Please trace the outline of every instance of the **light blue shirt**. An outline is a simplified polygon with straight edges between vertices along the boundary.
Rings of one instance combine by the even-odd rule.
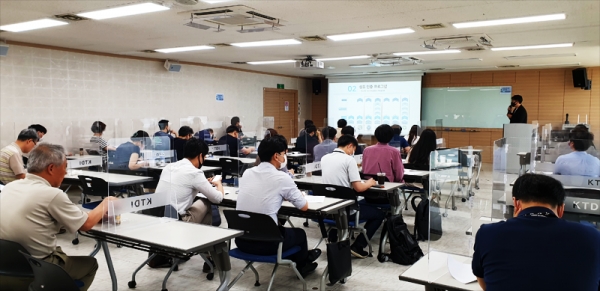
[[[585,152],[580,151],[577,151],[558,157],[555,163],[554,174],[565,175],[581,176],[592,177],[600,177],[600,160],[597,158]]]
[[[330,139],[325,139],[322,143],[315,146],[313,150],[314,156],[315,156],[314,161],[321,161],[322,157],[327,154],[332,153],[337,147],[337,143],[335,142]]]

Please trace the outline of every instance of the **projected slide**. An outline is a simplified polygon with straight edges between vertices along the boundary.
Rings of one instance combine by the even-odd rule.
[[[407,134],[411,126],[415,124],[420,124],[421,98],[421,81],[393,81],[389,82],[359,82],[329,83],[328,104],[328,124],[333,127],[337,127],[337,120],[342,118],[347,120],[349,125],[354,127],[357,133],[365,135],[373,135],[375,128],[381,124],[397,124],[402,126],[403,134]]]

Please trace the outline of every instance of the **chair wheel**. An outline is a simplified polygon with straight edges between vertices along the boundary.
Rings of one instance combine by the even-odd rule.
[[[456,211],[457,209],[457,207],[452,207],[452,210]]]
[[[79,243],[79,239],[77,238],[76,238],[72,240],[72,244],[75,245],[77,245]]]
[[[447,217],[449,215],[447,213],[443,213],[442,215],[443,217]]]
[[[347,281],[347,279],[345,278],[341,279],[340,282],[341,284],[345,284]]]
[[[136,281],[129,281],[128,283],[128,287],[131,288],[135,288],[136,286]]]
[[[381,263],[387,262],[386,261],[386,255],[382,254],[379,254],[377,257],[378,261]]]
[[[257,287],[261,285],[257,280],[254,285],[255,286]]]
[[[206,279],[209,280],[213,280],[214,276],[214,273],[209,273],[206,275]]]
[[[168,289],[163,289],[160,291],[168,291]]]
[[[304,222],[303,225],[305,227],[309,227],[309,226],[308,222]]]
[[[463,202],[466,202],[466,198],[461,198],[462,203]]]
[[[117,244],[117,248],[122,248],[122,245],[121,244]]]

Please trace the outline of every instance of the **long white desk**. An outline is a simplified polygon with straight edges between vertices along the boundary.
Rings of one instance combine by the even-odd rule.
[[[242,231],[184,222],[172,219],[168,219],[133,213],[126,213],[121,215],[121,224],[112,227],[110,232],[102,228],[102,224],[98,224],[88,231],[80,234],[96,239],[97,243],[94,250],[90,255],[95,256],[102,247],[104,252],[112,282],[112,291],[117,290],[117,280],[107,244],[109,242],[136,249],[175,257],[174,267],[178,262],[180,257],[184,257],[202,252],[209,252],[214,260],[216,269],[220,273],[221,284],[217,290],[226,290],[230,279],[230,273],[231,267],[229,259],[227,242],[233,238],[243,235]],[[166,290],[166,283],[173,267],[164,279],[162,289]]]
[[[81,170],[82,171],[73,170],[70,175],[65,175],[64,179],[72,182],[75,181],[79,181],[78,175],[83,175],[93,177],[100,178],[108,182],[110,186],[124,186],[129,185],[140,184],[146,182],[152,181],[154,179],[152,177],[132,175],[117,174],[113,173],[98,172]]]
[[[423,257],[398,277],[400,280],[418,284],[425,286],[425,290],[432,290],[429,288],[437,288],[445,290],[461,290],[478,291],[482,290],[478,283],[476,281],[471,283],[465,284],[462,283],[453,278],[448,269],[447,264],[447,260],[448,256],[452,256],[456,260],[463,263],[470,263],[472,258],[464,256],[433,251]]]

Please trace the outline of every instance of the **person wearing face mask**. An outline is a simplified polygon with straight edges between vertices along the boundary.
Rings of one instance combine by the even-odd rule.
[[[286,163],[287,141],[283,136],[278,135],[262,141],[258,149],[258,154],[262,162],[257,166],[246,170],[239,182],[239,189],[236,210],[240,210],[269,215],[278,226],[284,239],[282,248],[283,252],[294,247],[300,247],[300,251],[287,258],[295,262],[301,275],[305,277],[316,269],[317,265],[314,261],[322,254],[319,249],[308,250],[306,232],[300,228],[286,228],[278,224],[277,214],[283,202],[288,201],[302,211],[308,210],[308,203],[305,198],[292,179],[284,173],[278,170],[284,168]],[[244,252],[259,255],[277,255],[279,242],[268,243],[251,241],[236,238],[235,242],[238,248]]]
[[[510,123],[527,123],[527,112],[524,106],[522,106],[523,98],[521,95],[515,95],[511,97],[511,104],[508,108],[508,111],[507,116],[510,120]]]
[[[599,290],[600,274],[600,232],[593,227],[579,223],[561,219],[565,211],[565,190],[560,182],[549,176],[537,174],[524,174],[516,180],[512,188],[512,200],[514,207],[514,217],[502,222],[482,224],[476,234],[472,262],[472,270],[483,290]]]
[[[224,193],[221,181],[214,181],[206,178],[204,173],[201,169],[205,157],[208,153],[208,146],[204,141],[194,138],[190,138],[185,144],[183,151],[183,159],[174,163],[167,164],[161,174],[155,193],[161,195],[170,195],[171,204],[177,211],[183,221],[211,225],[212,223],[211,202],[217,204],[221,202],[224,196]],[[198,193],[202,194],[208,199],[195,199]]]
[[[338,148],[331,153],[326,155],[321,159],[322,177],[323,183],[350,188],[357,192],[363,192],[367,190],[371,187],[376,186],[377,182],[372,178],[363,182],[360,176],[356,161],[352,156],[358,146],[358,142],[353,136],[347,135],[342,135],[338,140]],[[359,219],[366,220],[365,227],[369,240],[371,239],[384,220],[384,213],[375,207],[366,203],[364,199],[359,201],[360,212]],[[363,235],[359,235],[351,247],[351,253],[356,257],[361,258],[365,258],[370,254],[363,249],[369,244]],[[329,233],[329,241],[337,241],[337,231],[333,228]],[[348,221],[354,221],[354,214],[348,218]]]

